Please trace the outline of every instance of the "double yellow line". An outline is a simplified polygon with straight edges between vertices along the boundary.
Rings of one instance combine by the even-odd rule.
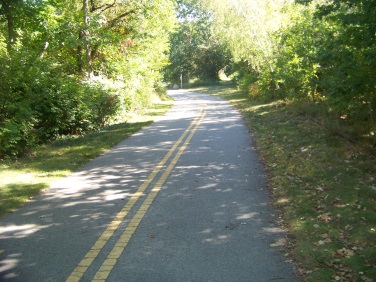
[[[191,123],[169,151],[154,169],[148,177],[133,195],[122,209],[115,217],[99,238],[66,280],[66,282],[70,282],[79,281],[96,258],[102,249],[127,215],[157,175],[163,168],[167,162],[177,149],[181,143],[185,140],[178,150],[176,154],[159,179],[153,187],[148,193],[146,198],[136,213],[133,217],[105,260],[95,275],[93,281],[105,281],[110,274],[118,259],[123,252],[142,219],[173,169],[206,115],[206,110],[202,107],[199,114]]]

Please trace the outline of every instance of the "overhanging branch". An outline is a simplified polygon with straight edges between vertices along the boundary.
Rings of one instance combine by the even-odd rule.
[[[102,13],[107,10],[115,6],[116,4],[116,0],[111,4],[104,4],[100,6],[95,6],[94,0],[90,0],[91,7],[90,10],[92,12],[94,12],[98,10],[103,9],[98,13]]]
[[[121,19],[127,16],[136,12],[136,10],[131,10],[129,11],[124,13],[116,17],[110,21],[109,20],[108,27],[110,28],[114,27],[117,22]]]

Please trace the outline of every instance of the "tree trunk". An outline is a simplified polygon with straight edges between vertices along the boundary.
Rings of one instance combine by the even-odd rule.
[[[82,40],[84,36],[82,30],[79,34],[79,43],[77,47],[77,66],[79,74],[83,75],[83,68],[82,51]]]
[[[85,43],[86,58],[87,68],[87,75],[89,78],[92,77],[93,73],[92,66],[92,62],[91,49],[88,40],[88,38],[86,38]],[[89,24],[88,11],[88,0],[83,0],[83,2],[84,24],[86,28],[86,31],[84,32],[84,36],[88,37],[89,33],[89,29],[88,29],[90,22]]]
[[[49,45],[49,43],[47,40],[44,44],[43,50],[42,51],[39,57],[42,58],[43,58],[47,49]]]
[[[7,20],[8,34],[8,39],[7,46],[8,52],[11,52],[13,43],[14,43],[14,38],[13,21],[12,12],[12,8],[11,3],[3,1],[6,3],[3,3],[6,16]]]
[[[85,46],[86,50],[87,69],[87,75],[89,78],[93,76],[92,61],[91,50],[89,45],[88,42]]]
[[[374,99],[371,97],[369,104],[370,106],[370,113],[371,125],[373,132],[373,144],[376,148],[376,113],[374,107],[373,108],[374,103]]]

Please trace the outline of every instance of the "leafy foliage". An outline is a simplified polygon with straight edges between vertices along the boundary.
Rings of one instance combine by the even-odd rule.
[[[160,70],[167,64],[168,36],[175,24],[174,5],[172,0],[143,1],[75,0],[15,1],[0,0],[0,69],[2,73],[0,80],[0,157],[21,155],[34,146],[66,134],[78,134],[97,129],[109,122],[122,120],[130,110],[140,110],[150,103],[151,95],[156,87],[160,87],[161,75]]]
[[[116,113],[118,105],[118,97],[113,93],[104,90],[100,84],[82,84],[73,77],[52,76],[50,67],[37,59],[32,66],[25,64],[20,66],[20,60],[16,60],[18,66],[13,66],[14,60],[5,61],[6,71],[1,80],[0,105],[1,103],[0,120],[1,127],[0,132],[0,154],[17,156],[25,152],[29,148],[39,143],[48,141],[62,135],[73,134],[78,134],[98,128],[106,123],[107,119]]]
[[[360,124],[359,128],[360,134],[366,134],[373,131],[374,139],[374,144],[376,144],[376,126],[375,121],[376,101],[376,80],[375,76],[376,68],[376,62],[375,58],[376,50],[376,41],[375,37],[376,27],[374,22],[374,18],[376,14],[376,7],[372,1],[334,1],[332,4],[319,6],[315,15],[322,21],[328,22],[332,28],[331,29],[328,37],[323,40],[323,46],[319,53],[319,61],[322,66],[322,75],[321,84],[325,93],[327,93],[329,102],[339,111],[339,114],[345,117],[350,121]]]
[[[193,78],[198,78],[202,80],[218,80],[218,72],[229,64],[230,60],[228,49],[212,32],[212,13],[205,11],[199,1],[189,0],[178,1],[177,12],[179,25],[175,32],[170,37],[171,46],[170,59],[170,64],[166,69],[166,79],[176,83],[180,81],[180,75],[182,74],[184,81],[188,81]]]
[[[277,99],[310,100],[317,103],[327,103],[338,119],[353,125],[353,134],[355,139],[367,138],[376,144],[376,82],[375,78],[376,68],[375,56],[376,52],[375,26],[376,7],[373,1],[352,0],[348,1],[339,0],[331,1],[297,1],[293,3],[285,1],[253,1],[203,0],[205,7],[213,12],[216,33],[222,42],[226,43],[230,50],[235,63],[233,66],[239,86],[252,96],[264,99]]]

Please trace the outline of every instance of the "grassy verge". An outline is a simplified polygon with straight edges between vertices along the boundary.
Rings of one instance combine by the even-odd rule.
[[[287,229],[288,239],[287,247],[291,257],[297,264],[304,279],[308,281],[373,281],[376,277],[376,174],[375,149],[362,143],[353,144],[319,124],[311,117],[317,114],[316,106],[299,104],[283,101],[264,103],[251,100],[245,95],[234,89],[223,87],[195,88],[194,91],[220,96],[228,100],[239,109],[249,126],[256,141],[259,153],[265,164],[269,177],[269,182],[275,206],[280,210],[281,225]]]
[[[48,188],[52,182],[67,175],[92,159],[103,153],[121,141],[155,120],[156,117],[163,114],[170,108],[173,103],[170,99],[156,103],[142,115],[135,115],[130,118],[127,123],[113,125],[105,128],[103,130],[85,135],[59,140],[35,149],[28,157],[16,160],[0,160],[0,218],[18,207],[43,190]]]

